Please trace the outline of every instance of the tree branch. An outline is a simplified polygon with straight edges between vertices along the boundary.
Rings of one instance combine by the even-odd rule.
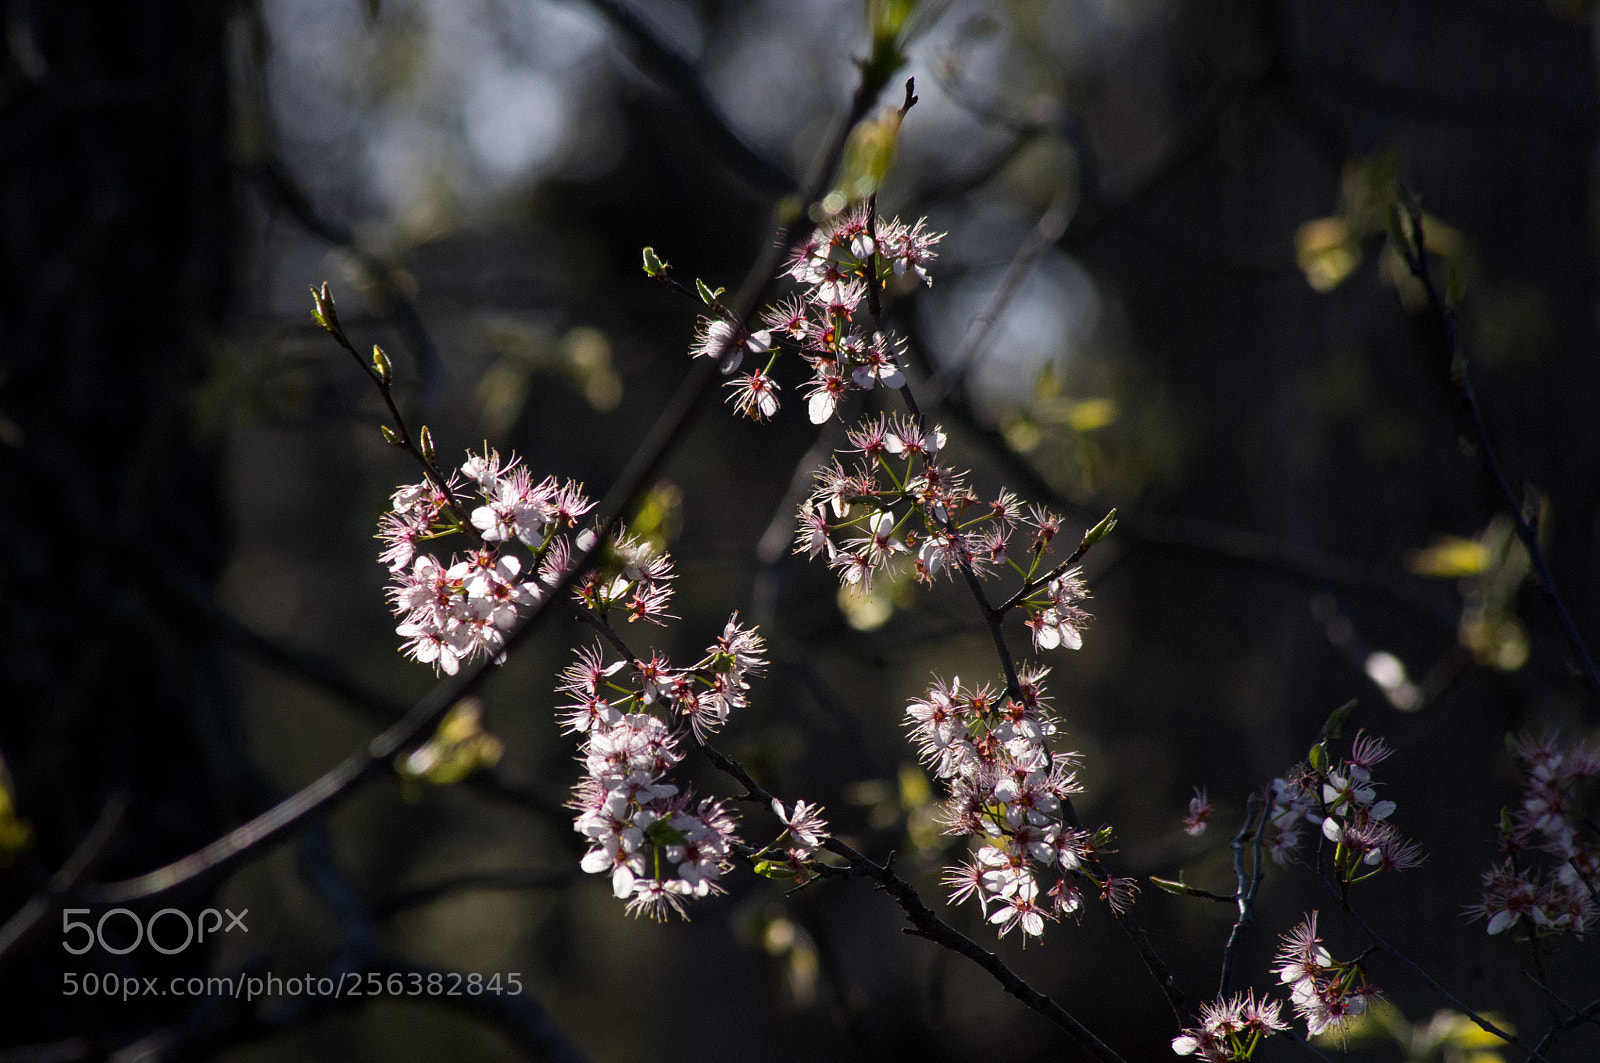
[[[69,897],[104,855],[117,830],[128,807],[128,795],[119,791],[108,798],[91,829],[65,862],[49,880],[44,889],[31,898],[0,927],[0,963],[12,951],[32,935],[38,926],[60,907],[64,899]]]
[[[93,904],[121,904],[162,895],[200,878],[221,873],[252,852],[288,834],[314,812],[333,806],[367,781],[387,770],[395,759],[425,739],[453,705],[482,686],[494,665],[487,657],[437,685],[401,719],[314,782],[272,808],[192,854],[138,877],[86,887],[81,894]],[[754,317],[769,290],[783,256],[810,233],[814,224],[804,209],[795,215],[780,204],[778,232],[748,273],[732,305],[734,325],[713,357],[697,359],[622,471],[600,508],[608,515],[597,530],[594,543],[580,555],[540,602],[506,633],[500,656],[510,655],[542,623],[574,583],[593,566],[620,523],[622,514],[630,511],[685,431],[717,375],[723,355]],[[850,133],[872,108],[892,72],[865,68],[845,119],[822,154],[807,187],[804,204],[815,204],[826,192]]]
[[[1238,915],[1224,948],[1217,999],[1225,998],[1229,993],[1234,953],[1243,933],[1252,923],[1255,898],[1264,876],[1264,867],[1262,863],[1262,844],[1264,834],[1271,817],[1273,798],[1270,793],[1264,798],[1253,794],[1247,805],[1246,819],[1240,830],[1231,841],[1237,890]],[[1254,842],[1252,876],[1247,879],[1243,867],[1243,845],[1250,835],[1254,823]]]
[[[1579,670],[1591,692],[1600,696],[1600,674],[1550,573],[1533,522],[1524,514],[1522,502],[1516,497],[1492,443],[1471,380],[1465,351],[1461,342],[1455,313],[1438,289],[1429,265],[1423,216],[1412,194],[1404,190],[1397,211],[1401,211],[1409,232],[1400,231],[1399,249],[1410,271],[1425,290],[1440,349],[1476,439],[1478,452],[1488,475],[1529,556],[1538,583],[1574,655]]]
[[[953,552],[960,571],[981,612],[1002,666],[1009,696],[1019,703],[1025,703],[1017,671],[1002,628],[1002,613],[991,605],[970,561],[961,550]],[[1132,941],[1146,966],[1159,985],[1180,1024],[1185,1020],[1186,1001],[1170,969],[1157,953],[1142,926],[1128,913],[1109,905],[1115,919]],[[897,391],[920,430],[927,430],[926,418],[917,403],[910,385],[907,381]],[[1111,877],[1098,857],[1091,855],[1084,863],[1096,884],[1104,888]],[[1060,799],[1064,821],[1072,828],[1081,831],[1084,827],[1070,799],[1064,795]],[[949,532],[948,522],[941,521]]]
[[[799,186],[788,169],[752,146],[732,125],[710,94],[693,63],[668,44],[623,0],[586,0],[587,4],[604,17],[632,46],[634,59],[643,70],[672,93],[717,158],[740,178],[759,191],[780,195],[795,193]]]
[[[382,259],[359,242],[352,231],[320,214],[298,182],[282,161],[275,157],[247,171],[258,183],[304,230],[331,245],[342,248],[354,257],[372,284],[372,303],[380,315],[390,319],[415,360],[422,387],[422,406],[429,409],[444,375],[444,362],[427,326],[394,270]]]
[[[1348,903],[1348,898],[1335,882],[1318,867],[1314,871],[1333,895],[1339,899],[1343,911],[1358,923],[1375,946],[1407,966],[1441,997],[1486,1032],[1521,1050],[1534,1059],[1546,1063],[1541,1050],[1528,1045],[1513,1034],[1499,1028],[1463,1002],[1429,974],[1426,970],[1384,940],[1371,925]]]

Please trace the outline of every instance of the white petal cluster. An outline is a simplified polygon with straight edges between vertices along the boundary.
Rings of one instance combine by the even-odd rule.
[[[580,517],[594,507],[576,483],[559,484],[551,477],[537,483],[516,461],[503,466],[497,453],[489,451],[482,455],[470,455],[444,486],[430,481],[401,487],[392,496],[390,509],[380,520],[379,538],[386,544],[379,557],[390,569],[393,580],[387,592],[407,655],[446,674],[455,674],[462,664],[484,655],[497,657],[522,611],[538,603],[562,573],[550,560],[568,553],[554,550],[557,534],[574,529]],[[433,541],[466,529],[459,517],[465,507],[458,496],[471,484],[482,500],[467,517],[479,543],[476,548],[443,561],[425,549]],[[531,563],[507,549],[517,541],[531,549]]]
[[[1313,912],[1282,939],[1274,972],[1289,990],[1291,1006],[1307,1025],[1307,1035],[1313,1037],[1344,1025],[1363,1013],[1381,994],[1367,981],[1360,961],[1336,962],[1316,934],[1317,913]]]
[[[669,911],[684,914],[686,901],[718,892],[738,841],[733,816],[721,802],[708,798],[697,803],[666,777],[683,756],[681,743],[688,730],[702,738],[718,730],[733,709],[746,705],[750,678],[766,668],[765,645],[754,629],[742,626],[734,615],[700,661],[688,668],[676,668],[663,656],[607,662],[598,647],[580,651],[576,661],[564,671],[559,690],[570,698],[562,723],[585,738],[580,758],[586,772],[569,804],[576,812],[574,827],[591,845],[581,864],[586,872],[610,875],[614,895],[628,902],[629,911],[661,918]]]
[[[949,833],[970,835],[979,845],[973,863],[947,869],[945,880],[956,903],[974,896],[1001,936],[1018,927],[1028,936],[1041,936],[1045,920],[1075,911],[1082,901],[1073,876],[1085,859],[1089,839],[1063,822],[1063,799],[1080,789],[1075,780],[1073,755],[1050,751],[1045,740],[1056,732],[1055,722],[1044,706],[1043,669],[1021,676],[1022,701],[988,688],[966,689],[958,680],[935,680],[923,698],[911,701],[906,716],[922,760],[950,788],[943,815]]]
[[[1279,864],[1286,862],[1299,841],[1299,823],[1308,823],[1334,844],[1334,874],[1347,885],[1384,871],[1405,870],[1422,863],[1422,852],[1387,821],[1397,808],[1393,801],[1378,799],[1377,783],[1372,781],[1372,768],[1390,755],[1390,749],[1378,738],[1358,733],[1349,756],[1332,769],[1307,769],[1292,776],[1272,780],[1268,852]]]
[[[769,373],[784,349],[796,351],[810,368],[811,377],[803,386],[810,421],[820,424],[834,416],[844,395],[877,387],[898,388],[905,382],[900,366],[903,344],[898,340],[862,326],[862,310],[870,286],[893,286],[906,276],[928,283],[927,267],[943,234],[930,232],[922,221],[908,227],[896,219],[873,219],[864,203],[822,225],[791,257],[784,270],[801,288],[801,293],[768,309],[758,330],[746,331],[720,316],[703,319],[689,353],[695,357],[718,358],[721,371],[731,377],[751,356],[766,355],[765,364],[728,381],[729,399],[739,413],[763,421],[779,410],[778,386]]]
[[[1600,773],[1600,751],[1581,742],[1564,748],[1554,735],[1521,735],[1511,744],[1525,778],[1520,804],[1511,817],[1505,842],[1521,855],[1518,860],[1498,863],[1483,874],[1481,901],[1467,908],[1468,916],[1485,919],[1489,935],[1510,931],[1540,939],[1570,933],[1581,937],[1596,914],[1595,887],[1600,881],[1600,854],[1584,816],[1585,790]]]

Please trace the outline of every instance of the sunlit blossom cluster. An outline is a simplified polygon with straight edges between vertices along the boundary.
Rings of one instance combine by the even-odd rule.
[[[1406,841],[1388,821],[1396,808],[1394,801],[1380,800],[1371,770],[1392,753],[1382,740],[1362,733],[1354,740],[1350,754],[1335,768],[1323,771],[1306,765],[1300,772],[1272,780],[1268,851],[1277,862],[1284,863],[1299,843],[1298,825],[1303,822],[1315,828],[1335,847],[1333,860],[1335,876],[1346,886],[1384,870],[1395,871],[1415,867],[1423,861],[1422,853],[1414,843]]]
[[[1185,1028],[1172,1042],[1173,1051],[1180,1056],[1194,1055],[1208,1063],[1241,1063],[1250,1059],[1259,1043],[1265,1038],[1289,1028],[1280,1016],[1280,1004],[1270,999],[1258,1000],[1252,991],[1202,1005],[1197,1025]]]
[[[803,386],[810,421],[820,424],[834,415],[842,398],[851,391],[903,385],[899,367],[901,340],[863,326],[858,315],[867,297],[869,282],[881,286],[908,275],[930,283],[926,269],[943,234],[928,231],[922,221],[908,227],[896,219],[874,219],[864,203],[816,230],[792,255],[784,270],[801,288],[800,293],[767,309],[759,330],[743,331],[721,316],[703,319],[690,353],[698,357],[722,356],[721,371],[731,376],[729,399],[740,413],[758,419],[770,418],[780,409],[779,386],[771,374],[780,353],[795,351],[810,367],[811,377]],[[756,368],[740,373],[746,359],[765,358]]]
[[[574,482],[559,483],[551,476],[538,481],[517,460],[503,465],[497,452],[471,456],[442,483],[429,479],[397,489],[380,523],[381,559],[393,577],[387,595],[399,621],[404,653],[446,674],[455,674],[463,663],[484,655],[497,656],[522,610],[538,603],[558,581],[571,560],[574,529],[593,505]],[[435,541],[455,533],[471,533],[475,546],[444,561],[426,550]],[[646,594],[661,593],[651,578],[632,582]],[[586,548],[594,533],[585,531],[577,534],[578,549]],[[467,491],[476,492],[479,502],[472,506],[464,501]],[[527,560],[512,549],[516,543],[527,549]]]
[[[896,415],[867,418],[848,432],[848,452],[857,455],[848,468],[836,458],[816,472],[813,492],[801,506],[795,552],[824,558],[845,587],[868,592],[876,576],[909,564],[923,583],[963,569],[983,578],[1009,567],[1024,576],[1026,593],[1021,601],[1036,649],[1079,648],[1090,615],[1078,605],[1089,596],[1078,569],[1039,572],[1060,528],[1060,518],[1042,507],[1025,505],[1006,489],[987,502],[967,487],[965,475],[938,460],[947,438],[939,427],[925,428],[910,418]]]
[[[1317,913],[1313,912],[1282,938],[1274,971],[1281,983],[1288,986],[1292,1008],[1307,1025],[1308,1036],[1314,1036],[1343,1025],[1362,1013],[1381,993],[1367,981],[1361,961],[1336,962],[1317,935]]]
[[[660,718],[648,713],[629,713],[609,723],[599,723],[587,733],[582,758],[587,774],[579,783],[570,804],[577,814],[574,827],[592,845],[580,863],[585,872],[609,875],[615,896],[628,901],[629,910],[660,917],[670,910],[683,913],[685,899],[722,891],[718,881],[728,868],[737,838],[733,816],[719,800],[708,798],[697,803],[663,777],[682,757],[674,734]]]
[[[1581,743],[1563,749],[1553,734],[1537,738],[1525,733],[1510,743],[1526,778],[1518,811],[1510,816],[1501,840],[1508,857],[1484,873],[1482,899],[1467,909],[1469,916],[1486,919],[1488,934],[1517,929],[1535,935],[1582,934],[1596,912],[1595,895],[1600,889],[1600,861],[1591,837],[1585,837],[1583,802],[1585,785],[1600,774],[1600,751]]]
[[[498,452],[471,455],[440,484],[431,479],[398,488],[380,522],[381,561],[389,567],[393,580],[387,592],[407,655],[448,675],[482,655],[497,656],[522,611],[538,603],[572,566],[574,557],[596,543],[596,531],[578,525],[594,506],[576,482],[536,477],[517,458],[503,464]],[[602,617],[618,610],[632,620],[664,621],[672,593],[673,565],[654,545],[620,530],[611,537],[596,564],[573,584],[577,601]],[[471,535],[474,547],[442,561],[427,549],[436,541],[457,533]]]
[[[592,846],[581,861],[584,871],[609,876],[615,896],[628,901],[629,911],[659,918],[672,911],[683,914],[687,900],[723,891],[720,882],[739,843],[731,810],[715,798],[696,800],[666,778],[683,757],[682,740],[688,731],[701,740],[718,730],[733,710],[746,706],[750,678],[763,672],[766,663],[764,642],[753,629],[742,626],[735,614],[701,660],[688,668],[676,668],[661,655],[607,661],[598,647],[580,650],[575,662],[563,672],[558,690],[569,699],[561,722],[567,731],[584,735],[579,759],[586,770],[569,805],[577,812],[574,827]],[[801,801],[787,817],[780,806],[774,808],[792,842],[790,860],[806,860],[827,834],[817,808]]]
[[[1078,910],[1083,900],[1075,879],[1092,852],[1093,838],[1063,821],[1063,802],[1078,790],[1074,754],[1053,752],[1045,741],[1058,730],[1041,684],[1044,668],[1019,676],[1020,701],[990,687],[967,688],[957,678],[947,682],[936,678],[924,697],[911,701],[906,720],[923,761],[950,789],[941,816],[950,834],[971,836],[978,846],[972,862],[947,869],[945,880],[956,904],[974,897],[1002,936],[1017,927],[1030,937],[1042,934],[1044,922]],[[1132,899],[1124,883],[1115,883],[1110,899],[1120,904]]]

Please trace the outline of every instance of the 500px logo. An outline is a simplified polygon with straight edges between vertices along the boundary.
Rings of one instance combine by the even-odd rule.
[[[248,933],[244,919],[249,909],[235,913],[228,909],[206,908],[195,919],[175,908],[163,908],[144,920],[127,908],[114,908],[104,912],[94,924],[73,918],[77,915],[89,915],[91,908],[68,908],[63,911],[63,948],[70,954],[82,956],[97,945],[104,951],[114,955],[125,955],[147,941],[152,948],[165,955],[174,955],[187,949],[191,944],[203,942],[208,934],[229,933],[236,929]],[[132,941],[124,944],[120,924],[112,924],[116,932],[111,937],[120,944],[107,942],[107,922],[116,916],[123,916],[132,928]],[[162,933],[165,943],[157,938],[157,925],[163,925]],[[174,923],[181,926],[182,939],[174,944],[179,932]],[[72,936],[76,931],[83,931],[75,943]]]

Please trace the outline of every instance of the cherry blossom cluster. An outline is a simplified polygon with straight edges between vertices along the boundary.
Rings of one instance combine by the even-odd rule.
[[[389,567],[393,580],[387,594],[394,612],[402,619],[396,631],[406,640],[402,652],[449,675],[481,655],[497,656],[521,611],[538,603],[571,566],[574,555],[593,546],[596,531],[578,528],[580,519],[594,507],[578,484],[549,477],[538,480],[516,459],[503,464],[498,453],[472,455],[442,483],[430,479],[398,489],[380,523],[381,561]],[[618,530],[597,564],[577,582],[574,593],[582,604],[602,616],[620,607],[633,620],[663,621],[671,597],[672,563],[651,544]],[[457,533],[470,533],[478,541],[473,549],[443,561],[424,550],[427,543]],[[462,498],[469,489],[478,495],[478,504],[467,507]],[[526,562],[515,550],[519,544],[529,554]]]
[[[1042,935],[1044,921],[1077,911],[1083,900],[1075,879],[1092,856],[1096,839],[1064,822],[1064,800],[1081,789],[1075,778],[1075,755],[1051,751],[1045,740],[1058,731],[1041,684],[1046,669],[1035,669],[1019,676],[1020,701],[987,686],[967,689],[958,678],[947,682],[936,678],[924,697],[910,702],[906,718],[922,760],[950,789],[941,816],[949,834],[972,836],[978,846],[973,862],[947,869],[945,880],[956,904],[973,896],[1002,936],[1017,927],[1030,937]],[[1108,898],[1120,905],[1132,898],[1126,882],[1108,883]]]
[[[795,552],[825,559],[844,587],[869,593],[876,577],[910,569],[923,583],[958,571],[985,578],[1008,566],[1024,581],[1006,605],[1023,608],[1036,649],[1080,648],[1089,616],[1080,605],[1089,595],[1078,568],[1045,563],[1062,519],[1003,490],[988,502],[967,487],[966,474],[941,461],[946,435],[917,416],[877,415],[860,421],[848,431],[848,467],[837,457],[817,472],[815,488],[801,507]],[[946,872],[956,902],[973,895],[1002,936],[1020,926],[1025,936],[1042,935],[1043,922],[1077,910],[1083,901],[1077,883],[1099,840],[1066,823],[1064,800],[1077,789],[1071,755],[1052,753],[1044,741],[1057,727],[1044,705],[1043,668],[1021,673],[1016,696],[935,680],[926,698],[912,703],[907,713],[923,758],[950,787],[945,812],[948,831],[978,839],[973,863]],[[703,320],[691,351],[695,357],[720,357],[723,373],[737,374],[752,356],[765,356],[763,365],[728,382],[738,412],[763,420],[777,413],[779,386],[770,373],[783,351],[795,350],[813,371],[804,387],[813,424],[837,415],[841,398],[854,390],[903,387],[900,339],[861,326],[863,303],[876,314],[876,293],[906,275],[925,280],[939,235],[892,220],[880,222],[864,203],[822,227],[795,252],[784,270],[804,290],[767,310],[757,331],[744,331],[721,314],[716,291],[699,286],[714,315]],[[1108,902],[1119,909],[1133,900],[1132,880],[1090,876]],[[811,856],[805,845],[790,850],[789,864],[800,865]]]
[[[570,698],[561,721],[565,730],[585,736],[579,759],[586,769],[569,804],[576,813],[574,827],[592,846],[581,862],[585,872],[610,875],[615,896],[627,900],[629,912],[661,918],[669,911],[684,915],[686,900],[723,891],[719,883],[740,843],[731,811],[720,801],[709,798],[698,801],[666,779],[670,770],[683,759],[681,744],[686,731],[701,740],[718,730],[734,709],[746,706],[750,679],[766,666],[764,642],[753,629],[742,626],[735,614],[701,660],[688,668],[676,668],[661,655],[607,661],[598,647],[580,650],[576,662],[563,671],[558,690]],[[774,804],[791,844],[786,859],[799,868],[828,835],[818,808],[799,801],[790,815]]]
[[[947,438],[940,428],[926,429],[910,418],[896,415],[869,418],[848,432],[848,452],[858,455],[849,468],[836,459],[816,473],[814,490],[801,507],[795,551],[825,558],[844,586],[869,591],[876,576],[909,564],[923,583],[963,568],[983,578],[1006,566],[1023,576],[1025,592],[1020,601],[1037,649],[1079,648],[1090,615],[1078,605],[1089,595],[1077,568],[1039,572],[1061,527],[1061,518],[1040,506],[1025,506],[1007,489],[987,503],[967,487],[964,474],[937,460]]]
[[[1274,971],[1281,983],[1289,987],[1291,1005],[1307,1026],[1308,1037],[1339,1027],[1362,1013],[1381,993],[1367,981],[1361,959],[1344,962],[1333,960],[1316,933],[1317,913],[1313,912],[1282,939]]]
[[[1335,845],[1332,870],[1344,887],[1369,878],[1383,870],[1402,870],[1418,866],[1423,858],[1419,847],[1405,840],[1387,820],[1395,810],[1395,802],[1377,799],[1377,784],[1372,779],[1372,769],[1392,753],[1383,740],[1358,732],[1349,755],[1334,769],[1320,767],[1326,756],[1325,742],[1314,748],[1312,761],[1297,773],[1272,780],[1268,851],[1278,863],[1285,863],[1299,842],[1298,824],[1304,822],[1319,829],[1324,838]]]
[[[562,675],[558,690],[570,697],[561,721],[568,732],[582,733],[584,774],[571,799],[576,829],[591,842],[581,866],[588,872],[610,874],[614,893],[636,914],[682,913],[687,899],[715,893],[739,842],[732,813],[717,799],[696,800],[666,779],[683,756],[680,743],[686,731],[702,741],[748,702],[750,679],[766,668],[765,642],[734,615],[700,661],[682,669],[658,654],[607,661],[599,648],[585,649]],[[541,601],[596,539],[596,529],[578,527],[593,505],[576,483],[536,478],[519,462],[485,449],[448,475],[398,489],[380,523],[381,556],[395,580],[388,591],[408,655],[450,675],[479,655],[498,655],[522,610]],[[646,541],[618,531],[591,568],[573,583],[573,597],[585,616],[608,633],[612,613],[659,623],[667,619],[674,572],[671,558]],[[787,844],[780,865],[799,876],[828,835],[818,807],[801,801],[788,813],[775,802]],[[476,546],[443,562],[426,550],[429,543],[455,533],[472,534]],[[463,501],[475,492],[477,505]]]
[[[393,578],[387,593],[392,609],[401,619],[396,631],[404,638],[403,653],[442,672],[454,675],[462,664],[483,655],[497,656],[521,611],[539,602],[569,566],[574,543],[582,550],[594,541],[592,530],[569,535],[593,505],[576,482],[559,483],[551,476],[538,481],[516,459],[503,465],[497,452],[472,455],[445,480],[429,479],[397,489],[380,523],[378,537],[385,545],[379,556]],[[637,544],[623,544],[617,551],[633,548],[635,559],[625,583],[646,606],[641,616],[664,605],[666,572],[640,559]],[[472,549],[443,561],[425,549],[428,543],[456,533],[470,533],[476,541]],[[470,484],[480,501],[469,509],[462,499]],[[512,548],[517,542],[530,553],[527,563]]]
[[[661,918],[670,910],[683,914],[685,899],[722,891],[717,882],[728,868],[737,838],[733,816],[721,802],[709,797],[696,804],[690,795],[662,779],[682,757],[674,734],[660,718],[648,713],[629,713],[609,723],[598,723],[588,731],[582,757],[587,773],[575,789],[570,805],[577,814],[574,826],[592,845],[580,863],[585,872],[610,874],[614,895],[628,901],[628,911]]]
[[[676,726],[687,723],[699,739],[718,731],[733,710],[746,707],[750,677],[761,674],[766,667],[765,642],[754,629],[741,626],[736,613],[700,661],[687,668],[674,668],[669,660],[656,653],[648,659],[635,657],[607,662],[598,646],[580,650],[577,661],[563,671],[557,690],[571,698],[561,722],[567,732],[588,734],[610,727],[626,713],[662,713]]]
[[[1089,616],[1079,605],[1089,594],[1077,568],[1040,569],[1062,519],[1039,506],[1025,507],[1009,490],[987,503],[967,487],[965,474],[938,460],[946,441],[944,431],[917,418],[877,416],[849,431],[850,451],[859,456],[849,470],[836,459],[817,473],[817,487],[802,507],[796,552],[825,556],[845,586],[870,592],[874,576],[903,562],[912,563],[921,581],[959,569],[986,576],[1008,565],[1025,579],[1021,600],[1036,649],[1080,648]],[[721,315],[703,318],[690,353],[696,357],[720,357],[723,372],[734,375],[751,355],[766,355],[764,366],[728,382],[737,411],[761,420],[774,415],[780,406],[771,370],[784,349],[795,349],[813,370],[806,388],[810,420],[820,424],[836,414],[841,400],[849,391],[904,387],[900,339],[860,327],[860,312],[870,292],[908,275],[931,283],[927,270],[942,235],[928,231],[923,220],[910,227],[895,219],[878,219],[869,203],[859,204],[820,227],[793,253],[784,270],[803,292],[767,309],[760,330],[746,331]],[[717,294],[701,284],[701,297],[718,313]]]
[[[1280,1004],[1269,999],[1257,1000],[1253,991],[1202,1005],[1198,1025],[1186,1028],[1172,1042],[1173,1051],[1179,1056],[1196,1055],[1207,1063],[1241,1063],[1250,1059],[1261,1041],[1272,1034],[1286,1030],[1289,1026],[1280,1017]]]
[[[770,374],[784,349],[796,351],[811,369],[811,378],[804,384],[810,421],[820,424],[833,415],[845,394],[881,385],[897,389],[904,381],[898,366],[901,341],[877,330],[865,330],[858,318],[870,284],[880,286],[908,274],[931,284],[926,269],[943,234],[928,232],[923,221],[907,227],[897,219],[876,219],[863,203],[816,230],[790,257],[784,272],[802,287],[801,293],[769,308],[762,317],[763,328],[746,333],[720,315],[703,319],[690,353],[700,358],[722,354],[722,371],[730,375],[737,373],[747,355],[767,355],[764,364],[727,382],[737,411],[758,420],[771,417],[779,410],[778,385]]]
[[[1508,857],[1484,874],[1482,900],[1466,909],[1471,917],[1486,919],[1488,934],[1517,929],[1528,935],[1581,934],[1596,912],[1596,895],[1600,890],[1600,860],[1592,840],[1584,838],[1581,831],[1587,826],[1582,808],[1585,784],[1600,774],[1600,751],[1581,743],[1564,750],[1552,734],[1536,738],[1526,733],[1510,742],[1526,780],[1519,809],[1507,818],[1502,831],[1502,846]],[[1539,853],[1556,862],[1548,868],[1531,864],[1528,857]]]

